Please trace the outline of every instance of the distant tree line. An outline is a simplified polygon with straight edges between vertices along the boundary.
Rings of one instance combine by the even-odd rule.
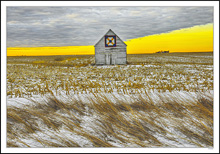
[[[163,50],[156,52],[157,53],[169,53],[169,49],[168,51],[161,51]]]

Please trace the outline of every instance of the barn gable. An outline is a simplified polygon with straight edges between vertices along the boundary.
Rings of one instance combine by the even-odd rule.
[[[110,28],[109,30],[99,41],[95,44],[95,48],[102,40],[102,38],[103,40],[105,36],[108,35],[115,35],[120,42],[126,46],[128,46],[114,33]]]

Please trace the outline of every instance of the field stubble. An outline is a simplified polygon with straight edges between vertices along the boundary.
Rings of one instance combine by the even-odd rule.
[[[71,56],[29,57],[8,57],[7,64],[7,147],[213,147],[213,57],[212,53],[202,53],[198,54],[188,53],[177,53],[173,54],[131,55],[128,55],[128,65],[102,66],[94,66],[94,56]]]
[[[66,91],[66,94],[98,93],[101,92],[110,93],[115,92],[127,94],[132,93],[141,93],[147,90],[156,90],[161,92],[177,90],[178,91],[202,91],[213,90],[213,60],[212,53],[201,53],[196,55],[187,53],[183,54],[168,54],[138,55],[128,55],[128,65],[100,66],[94,66],[94,56],[75,56],[70,57],[66,56],[60,57],[55,56],[49,57],[25,57],[16,59],[16,57],[8,57],[7,72],[7,95],[13,97],[22,97],[36,95],[43,95],[47,93],[55,92],[59,95],[59,91]]]

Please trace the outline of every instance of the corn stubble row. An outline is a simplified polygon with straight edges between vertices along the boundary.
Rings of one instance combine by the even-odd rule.
[[[94,57],[68,58],[55,58],[57,59],[26,62],[22,61],[22,64],[14,63],[7,65],[7,95],[13,97],[20,97],[36,95],[43,95],[54,92],[58,95],[60,91],[64,91],[68,94],[78,94],[97,93],[101,92],[110,93],[114,92],[127,94],[140,93],[144,93],[150,90],[156,90],[160,92],[171,91],[175,90],[178,91],[202,91],[213,90],[213,71],[212,58],[206,58],[206,56],[194,57],[191,55],[185,55],[181,57],[173,56],[159,56],[142,57],[138,56],[128,56],[128,65],[102,66],[95,66],[89,65],[94,62]]]

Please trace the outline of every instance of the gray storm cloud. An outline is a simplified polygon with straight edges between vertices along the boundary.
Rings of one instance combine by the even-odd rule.
[[[191,27],[197,25],[201,25],[209,23],[213,23],[213,7],[187,7],[183,6],[179,7],[39,7],[35,6],[31,7],[17,7],[7,7],[7,47],[46,46],[70,46],[89,45],[93,45],[110,29],[117,33],[121,39],[125,41],[129,39],[147,36],[155,34],[164,33],[174,30]]]

